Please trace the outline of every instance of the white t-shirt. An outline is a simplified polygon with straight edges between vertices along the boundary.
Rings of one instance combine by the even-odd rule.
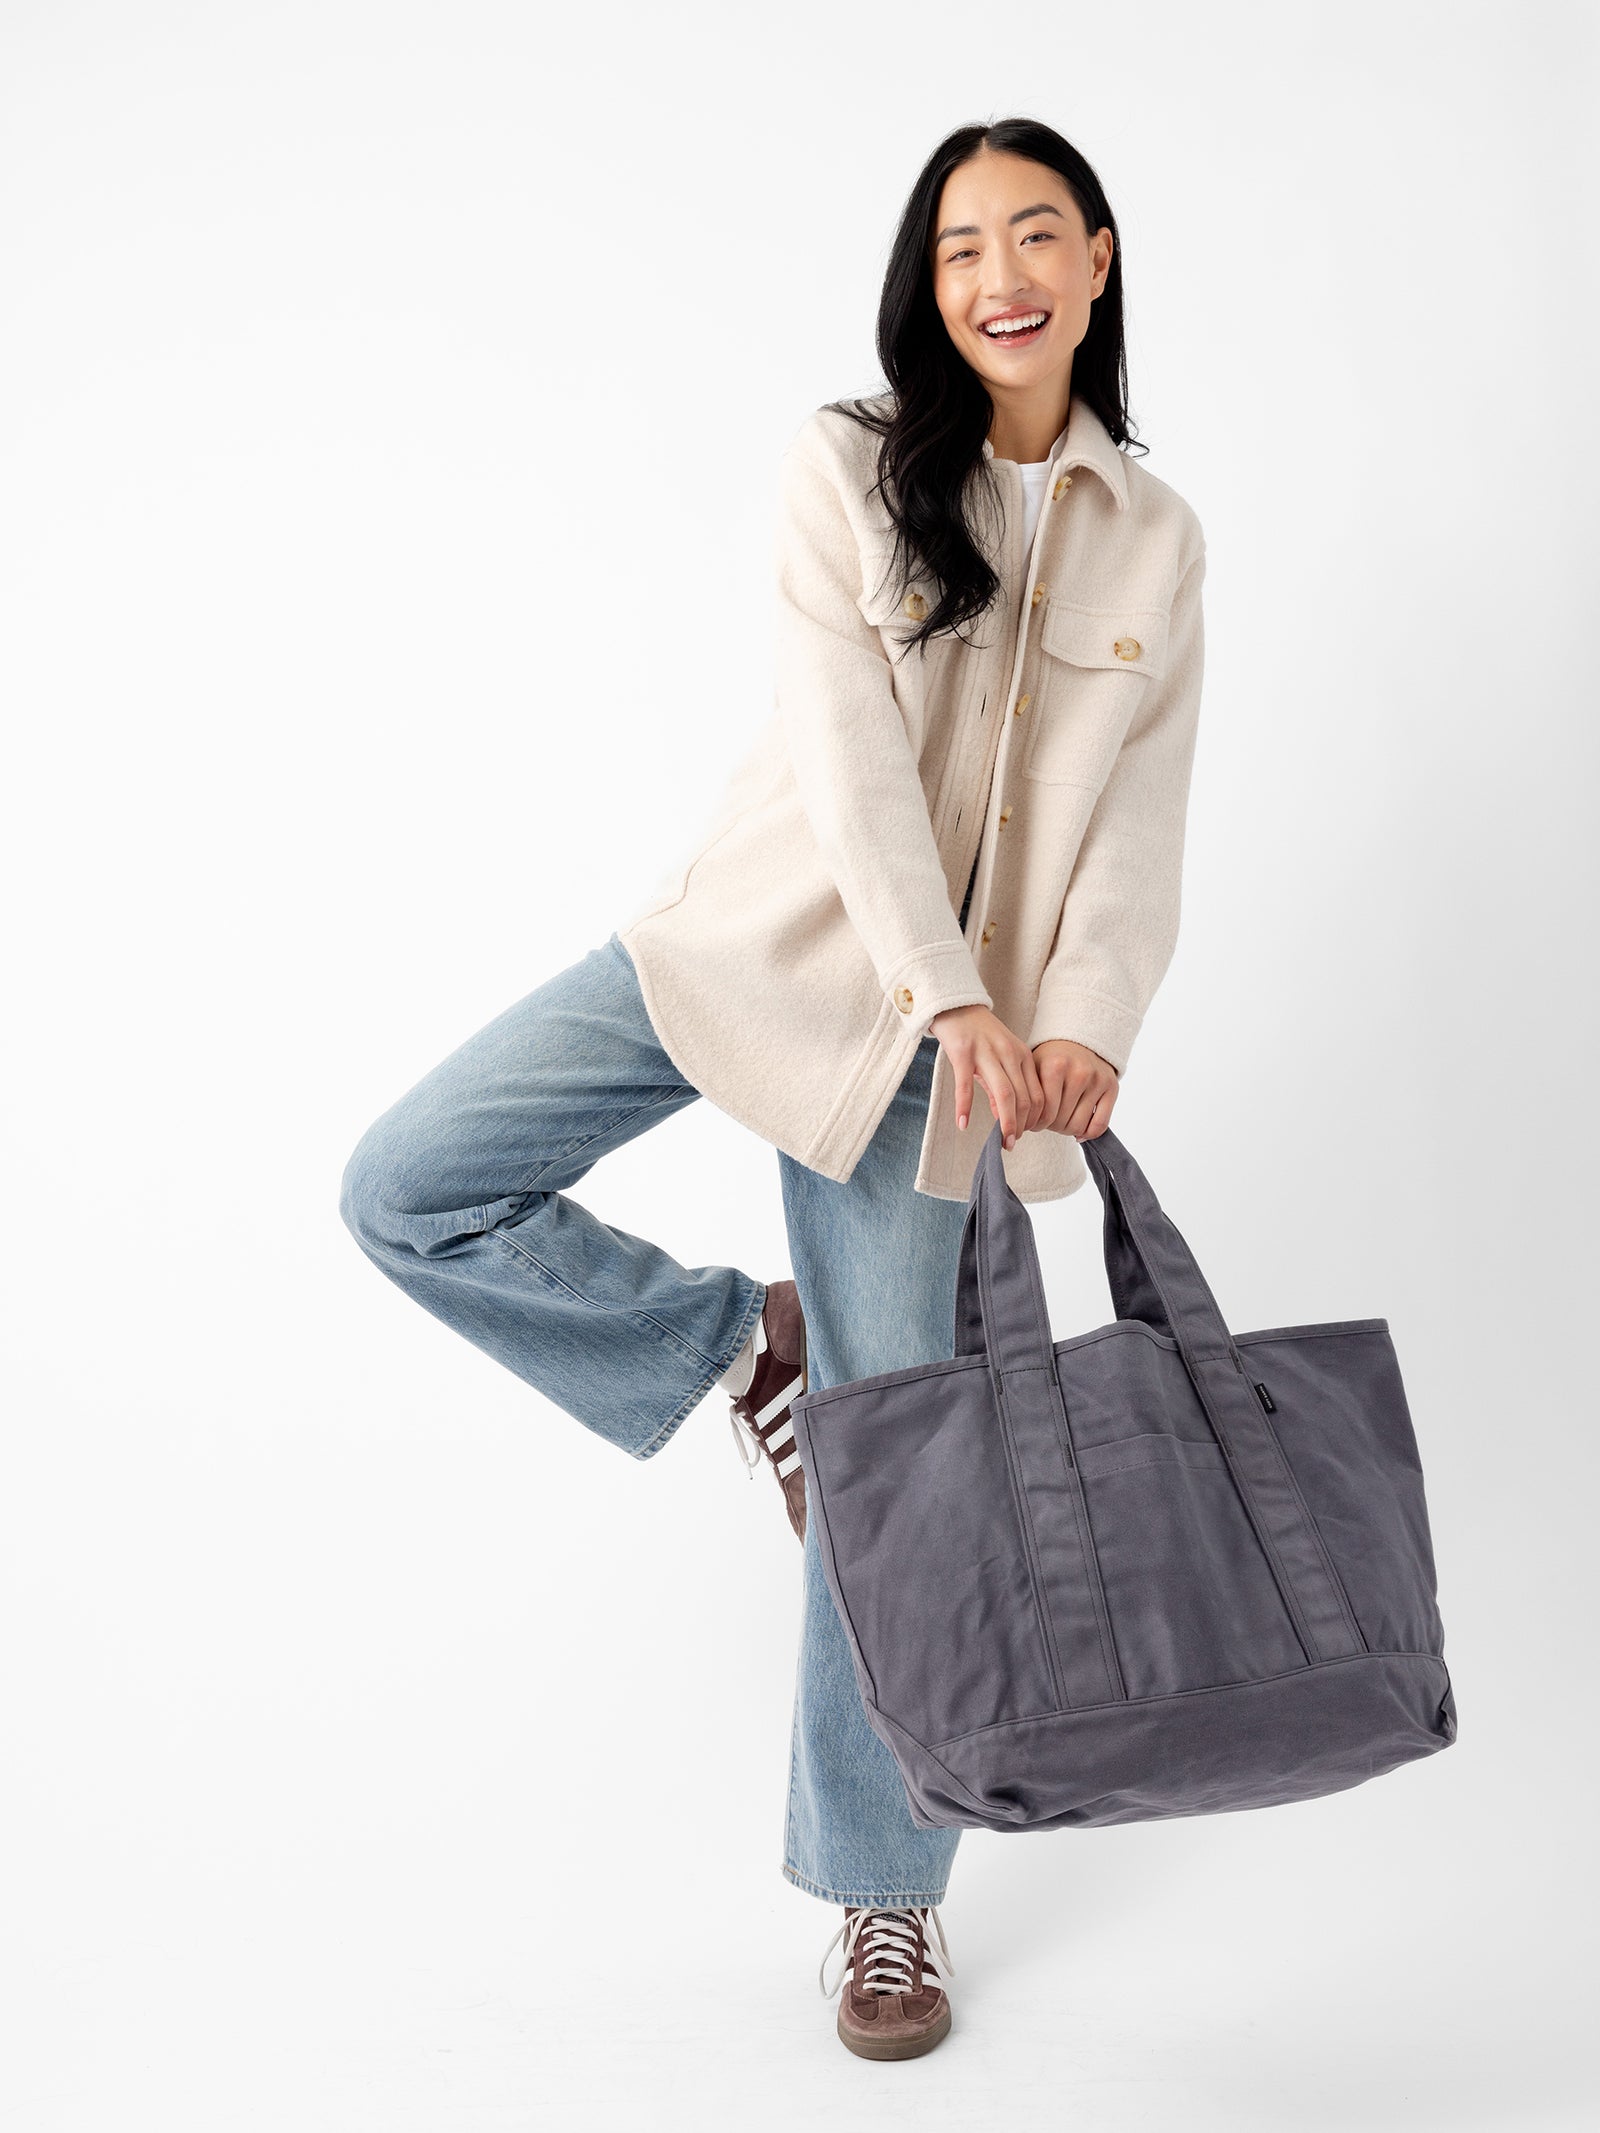
[[[1047,479],[1052,462],[1048,461],[1037,463],[1020,463],[1024,494],[1024,553],[1030,552],[1040,513]]]

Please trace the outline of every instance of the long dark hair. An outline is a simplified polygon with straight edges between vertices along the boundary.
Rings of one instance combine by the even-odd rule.
[[[967,512],[975,484],[982,482],[991,509],[998,501],[998,485],[982,450],[994,414],[990,393],[950,340],[934,296],[931,240],[942,187],[949,174],[984,148],[1023,156],[1055,171],[1076,199],[1089,234],[1103,226],[1113,234],[1113,252],[1105,286],[1091,308],[1089,327],[1073,358],[1072,393],[1093,408],[1118,446],[1135,441],[1128,415],[1121,237],[1099,179],[1082,154],[1050,126],[1034,120],[1017,117],[955,129],[932,151],[907,198],[886,270],[877,320],[876,351],[893,398],[888,411],[869,409],[859,397],[829,404],[880,436],[876,483],[897,532],[889,573],[899,575],[902,591],[919,572],[932,576],[941,590],[919,627],[902,640],[905,649],[962,626],[990,608],[1000,581],[975,538]]]

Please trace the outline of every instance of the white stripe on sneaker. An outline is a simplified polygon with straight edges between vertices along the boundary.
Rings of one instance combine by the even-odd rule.
[[[755,1414],[754,1419],[758,1429],[787,1406],[802,1388],[804,1378],[796,1376]]]

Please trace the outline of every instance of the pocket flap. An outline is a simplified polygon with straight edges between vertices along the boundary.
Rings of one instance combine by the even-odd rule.
[[[1084,607],[1057,599],[1049,600],[1041,631],[1042,646],[1051,655],[1076,666],[1122,670],[1154,678],[1165,670],[1169,615],[1164,610],[1139,608],[1109,609]]]

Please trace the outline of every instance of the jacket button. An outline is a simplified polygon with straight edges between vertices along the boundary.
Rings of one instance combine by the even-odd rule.
[[[903,1013],[909,1013],[912,1009],[914,1002],[912,991],[904,985],[896,988],[893,995],[894,1003],[899,1011]]]
[[[1018,700],[1014,708],[1014,715],[1019,716],[1023,715],[1031,702],[1031,693],[1024,693]]]
[[[1114,642],[1114,651],[1119,658],[1130,661],[1140,658],[1142,648],[1139,640],[1132,638],[1120,638]]]
[[[1013,810],[1011,804],[1009,804],[1001,810],[998,820],[1001,828],[1005,826]]]
[[[981,937],[981,945],[987,946],[996,928],[997,921],[990,921],[985,927]]]
[[[1055,484],[1052,493],[1054,499],[1058,501],[1071,485],[1071,475],[1062,475]]]
[[[1048,592],[1048,586],[1044,584],[1036,584],[1032,592],[1031,605],[1035,607],[1041,602]]]
[[[904,604],[904,611],[911,619],[920,621],[926,613],[926,602],[920,593],[913,591],[907,597]]]

